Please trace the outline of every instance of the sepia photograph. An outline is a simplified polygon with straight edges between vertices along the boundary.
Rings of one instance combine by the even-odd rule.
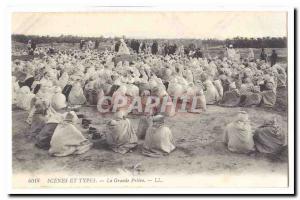
[[[295,16],[287,10],[224,10],[174,11],[112,10],[92,12],[36,12],[24,11],[11,13],[11,57],[12,175],[12,189],[72,189],[80,188],[97,189],[122,188],[265,188],[282,189],[291,187],[291,174],[294,131],[289,124],[293,121],[289,103],[294,97],[290,89],[294,87],[294,74],[290,74],[294,67],[288,60],[293,53],[288,45],[295,38],[289,38],[289,19]]]

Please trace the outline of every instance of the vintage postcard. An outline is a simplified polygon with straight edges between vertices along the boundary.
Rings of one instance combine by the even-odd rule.
[[[11,142],[12,167],[11,176],[11,193],[114,193],[128,193],[132,194],[151,193],[213,194],[228,193],[281,193],[286,194],[294,192],[294,56],[293,48],[294,14],[292,9],[237,9],[183,10],[107,8],[103,9],[68,11],[43,11],[14,9],[10,12],[11,74],[11,113],[12,117]]]

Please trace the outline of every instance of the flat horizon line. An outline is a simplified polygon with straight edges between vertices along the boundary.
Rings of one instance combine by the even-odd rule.
[[[125,39],[141,39],[145,40],[149,39],[154,40],[167,40],[182,39],[187,40],[191,39],[196,40],[229,40],[237,38],[255,39],[268,38],[287,38],[287,36],[262,36],[258,37],[248,36],[249,37],[241,36],[234,36],[230,38],[197,38],[193,37],[175,38],[162,38],[164,37],[159,38],[149,37],[150,38],[136,36],[126,37],[126,35],[120,36],[86,36],[65,34],[57,35],[46,35],[40,34],[42,35],[32,34],[26,34],[12,33],[11,36],[18,35],[23,35],[29,37],[29,36],[34,37],[58,37],[56,38],[63,37],[69,37],[88,38],[102,38],[106,39],[121,38],[125,37]]]

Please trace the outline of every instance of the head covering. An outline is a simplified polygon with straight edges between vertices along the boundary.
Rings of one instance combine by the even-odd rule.
[[[75,113],[75,112],[70,111],[70,112],[67,113],[64,119],[65,122],[70,122],[74,123],[76,121],[77,117]]]
[[[274,115],[271,119],[267,120],[264,122],[264,126],[272,126],[277,128],[278,127],[279,129],[279,126],[277,118],[276,118]]]
[[[153,122],[158,122],[163,123],[164,122],[164,118],[165,118],[163,115],[159,114],[153,117]]]
[[[128,67],[129,65],[129,61],[125,60],[123,64],[124,67]]]
[[[233,83],[230,83],[229,88],[232,89],[236,89],[236,86],[235,82],[231,82]]]
[[[239,111],[237,115],[237,120],[235,121],[244,122],[248,122],[249,121],[249,117],[246,111]]]
[[[150,91],[146,89],[142,91],[141,96],[150,96]]]
[[[159,86],[155,87],[152,89],[152,94],[159,97],[163,96],[168,95],[168,94],[165,89]]]
[[[122,67],[122,61],[119,61],[116,66],[117,67]]]
[[[34,106],[35,106],[35,113],[38,114],[45,114],[47,109],[49,108],[50,104],[50,103],[47,99],[43,99],[37,98],[37,99]]]
[[[196,96],[200,96],[204,95],[204,92],[202,88],[197,88],[196,92]]]
[[[202,73],[201,74],[201,80],[204,81],[208,79],[208,74],[204,72]]]
[[[58,93],[54,95],[51,100],[51,105],[55,110],[59,110],[65,108],[67,106],[66,99],[65,95],[61,93]]]
[[[62,91],[61,87],[57,86],[55,86],[54,91],[54,93],[62,93]]]
[[[188,96],[195,96],[196,95],[196,91],[195,91],[194,87],[188,87],[186,93]],[[200,90],[199,89],[199,91],[200,91]],[[198,93],[199,93],[199,92],[198,91]]]
[[[117,124],[116,120],[110,120],[108,124],[108,125],[113,126],[117,125]]]
[[[125,95],[127,91],[127,87],[125,85],[121,85],[116,92],[119,93],[123,94],[124,95]]]
[[[265,86],[267,90],[273,90],[273,92],[276,88],[275,89],[275,84],[273,82],[269,81],[270,82],[266,82]]]
[[[253,89],[253,91],[257,93],[260,92],[260,86],[254,86]]]
[[[120,119],[124,119],[124,118],[127,114],[125,111],[121,110],[117,112],[114,114],[115,119],[118,119],[116,120]]]
[[[252,80],[249,78],[245,78],[244,81],[246,83],[252,83]]]
[[[23,94],[29,94],[30,92],[30,88],[28,86],[24,86],[20,88],[20,93]]]

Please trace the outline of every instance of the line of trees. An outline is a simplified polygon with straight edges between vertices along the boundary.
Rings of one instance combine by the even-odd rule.
[[[271,37],[253,38],[239,37],[235,37],[235,38],[223,40],[215,39],[139,39],[140,41],[149,42],[153,42],[155,41],[159,43],[166,43],[175,44],[178,46],[182,45],[187,46],[193,43],[197,47],[201,47],[205,48],[212,47],[223,46],[232,44],[236,48],[286,48],[287,46],[287,37]],[[103,36],[97,37],[83,37],[68,35],[63,35],[55,37],[53,36],[38,36],[34,35],[12,34],[12,41],[23,43],[27,43],[29,39],[34,41],[38,44],[45,43],[78,43],[82,40],[86,40],[98,41],[99,43],[104,42],[111,42],[115,40],[119,39],[119,37],[111,38],[104,38]]]
[[[29,41],[27,40],[32,40],[39,44],[46,43],[44,44],[51,43],[80,43],[81,40],[87,40],[85,41],[92,40],[92,41],[96,40],[100,42],[105,42],[103,41],[109,40],[109,38],[105,38],[101,36],[99,37],[82,37],[70,35],[52,36],[46,36],[28,35],[18,34],[14,34],[10,37],[12,37],[12,41],[14,41],[22,43],[26,43]]]
[[[249,47],[250,48],[263,48],[261,47],[268,48],[286,48],[287,46],[287,38],[285,37],[272,37],[254,38],[236,37],[235,38],[226,40],[226,45],[232,44],[237,48]]]

